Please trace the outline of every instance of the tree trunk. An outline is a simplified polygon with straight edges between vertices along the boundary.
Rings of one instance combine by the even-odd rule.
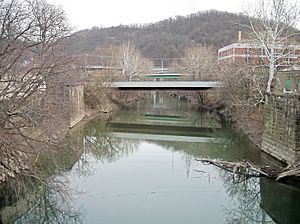
[[[272,43],[270,51],[270,55],[269,68],[269,74],[267,86],[266,92],[269,94],[271,91],[272,82],[275,76],[276,68],[276,61],[275,52],[276,54],[275,49],[275,37],[272,36]]]

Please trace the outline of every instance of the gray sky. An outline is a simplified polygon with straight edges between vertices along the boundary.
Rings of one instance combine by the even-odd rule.
[[[187,15],[194,12],[213,9],[232,12],[241,12],[245,6],[245,0],[49,0],[49,2],[56,4],[61,5],[66,12],[70,23],[77,30],[88,28],[95,26],[102,27],[116,26],[118,25],[141,24],[154,22],[178,15]]]

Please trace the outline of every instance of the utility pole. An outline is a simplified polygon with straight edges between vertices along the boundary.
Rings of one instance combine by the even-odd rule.
[[[195,13],[195,0],[190,0],[190,11],[193,13]]]
[[[88,55],[86,54],[85,53],[84,66],[85,67],[84,69],[85,73],[87,70],[87,59]]]

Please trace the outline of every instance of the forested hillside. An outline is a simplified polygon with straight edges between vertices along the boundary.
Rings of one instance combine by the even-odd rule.
[[[244,15],[217,11],[216,10],[200,12],[186,16],[178,16],[174,18],[170,18],[153,24],[125,26],[120,26],[108,28],[99,28],[95,27],[91,29],[79,31],[70,39],[70,45],[69,49],[70,53],[90,53],[98,48],[107,46],[111,44],[119,44],[128,40],[133,41],[145,56],[151,58],[168,58],[181,57],[184,48],[191,43],[198,43],[208,45],[213,45],[215,49],[237,41],[237,32],[242,29],[244,36],[248,31],[239,24],[245,24],[249,21]]]

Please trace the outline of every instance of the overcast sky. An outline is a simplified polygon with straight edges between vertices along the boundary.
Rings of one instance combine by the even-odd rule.
[[[50,0],[48,1],[57,5],[61,5],[66,12],[70,23],[77,30],[88,28],[95,26],[102,27],[100,26],[107,27],[120,25],[141,24],[154,22],[178,15],[187,15],[195,12],[213,9],[232,12],[241,12],[245,7],[246,0]]]

